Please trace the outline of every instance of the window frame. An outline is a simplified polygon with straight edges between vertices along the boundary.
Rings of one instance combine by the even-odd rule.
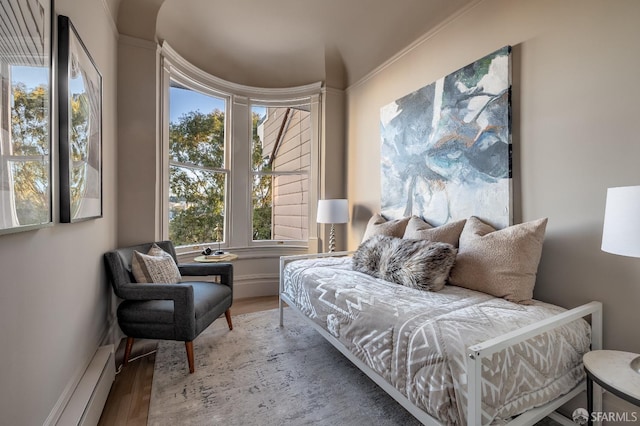
[[[159,104],[160,138],[162,142],[159,158],[161,164],[159,168],[160,180],[158,198],[161,202],[158,211],[158,237],[168,239],[169,139],[169,87],[171,79],[191,90],[225,99],[225,169],[229,169],[226,188],[225,222],[222,249],[235,251],[269,249],[277,247],[308,249],[311,239],[317,236],[315,221],[311,216],[315,210],[314,206],[318,197],[319,189],[320,129],[322,121],[322,83],[318,82],[302,86],[287,88],[256,88],[226,81],[202,71],[175,52],[167,42],[163,42],[159,50],[161,67]],[[311,130],[311,165],[308,174],[309,181],[308,200],[308,240],[253,240],[252,168],[251,163],[252,133],[251,105],[286,107],[306,105],[310,107],[312,115]],[[178,254],[197,253],[213,242],[202,242],[197,244],[176,247]]]
[[[268,172],[260,171],[254,171],[250,164],[249,168],[250,182],[253,182],[254,176],[294,176],[305,175],[309,181],[309,187],[307,193],[307,229],[307,240],[293,239],[284,239],[254,240],[252,236],[249,242],[250,246],[269,246],[276,245],[308,247],[310,237],[311,237],[310,231],[312,224],[316,222],[310,220],[312,211],[311,195],[311,181],[313,162],[311,163],[308,171],[272,171]],[[251,116],[254,105],[267,108],[267,119],[269,108],[286,108],[307,107],[311,111],[312,96],[287,101],[275,100],[268,101],[253,99],[249,99],[249,123],[251,135],[253,130]],[[253,191],[249,191],[251,222],[252,232],[253,230],[253,205],[251,197]],[[309,151],[313,151],[314,143],[314,138],[312,134],[310,138],[311,146]],[[251,156],[251,149],[249,149],[249,155]],[[251,138],[250,145],[253,142]]]
[[[230,193],[229,184],[231,176],[230,146],[229,127],[229,112],[230,96],[214,89],[201,84],[192,84],[193,82],[181,74],[171,74],[169,80],[167,114],[170,112],[170,95],[169,91],[172,86],[171,83],[175,82],[185,90],[189,90],[203,95],[220,99],[224,102],[224,152],[222,168],[204,166],[188,163],[181,163],[170,159],[169,144],[169,128],[170,120],[168,120],[166,129],[167,135],[167,147],[166,151],[167,161],[167,175],[169,180],[171,174],[170,167],[181,167],[214,173],[219,173],[223,174],[225,178],[224,199],[224,215],[220,245],[224,246],[228,240],[227,234],[229,220],[228,216],[230,200]],[[169,199],[170,183],[169,181],[166,190],[163,194],[166,204],[166,216],[167,228],[166,233],[161,234],[163,238],[169,238]],[[200,245],[210,245],[217,244],[217,241],[204,241],[197,244]]]
[[[166,184],[161,196],[163,207],[161,212],[164,216],[164,226],[161,235],[163,239],[169,239],[169,199],[171,166],[190,168],[215,173],[223,173],[225,177],[224,200],[224,222],[220,245],[225,247],[228,240],[230,197],[231,159],[230,155],[231,147],[229,131],[229,117],[231,97],[227,94],[192,79],[181,73],[173,71],[169,74],[166,95],[167,100],[165,109],[163,113],[166,117],[166,124],[163,128],[166,133],[166,143],[163,152],[162,159],[167,167],[162,169],[166,175]],[[169,144],[169,134],[170,90],[172,81],[178,83],[183,89],[224,100],[224,155],[222,168],[201,166],[192,164],[175,162],[170,159]],[[203,241],[195,245],[213,245],[217,241]],[[181,247],[188,247],[192,245],[186,245]]]

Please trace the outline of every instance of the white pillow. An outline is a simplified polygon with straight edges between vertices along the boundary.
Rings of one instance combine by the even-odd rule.
[[[181,275],[177,266],[172,256],[154,243],[146,255],[134,250],[132,261],[132,272],[137,283],[161,283],[174,284],[181,281]]]

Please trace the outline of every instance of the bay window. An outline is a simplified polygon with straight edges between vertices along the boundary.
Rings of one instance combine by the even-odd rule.
[[[318,159],[321,84],[317,83],[289,89],[261,89],[227,82],[205,73],[187,62],[164,43],[162,47],[163,139],[163,184],[161,190],[163,203],[160,221],[162,237],[171,239],[181,252],[194,252],[207,246],[243,250],[262,249],[271,246],[298,247],[305,251],[310,237],[311,211],[318,189],[311,184]]]

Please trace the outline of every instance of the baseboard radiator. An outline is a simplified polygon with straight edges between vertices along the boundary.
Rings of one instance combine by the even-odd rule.
[[[115,379],[115,372],[114,349],[113,345],[107,345],[99,347],[77,385],[56,424],[58,426],[79,426],[90,425],[94,426],[98,423],[112,385]]]

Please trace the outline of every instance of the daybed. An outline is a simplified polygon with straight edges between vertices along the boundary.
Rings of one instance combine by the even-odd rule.
[[[299,313],[330,342],[388,393],[424,424],[441,425],[532,424],[550,414],[585,389],[582,355],[591,349],[601,349],[602,308],[600,302],[592,302],[571,310],[534,300],[522,304],[463,287],[448,285],[438,291],[426,291],[391,282],[354,270],[352,252],[281,257],[280,265],[280,325],[283,325],[283,302]],[[569,424],[562,416],[552,414],[556,420]],[[596,410],[601,405],[600,395],[596,395]],[[591,316],[591,325],[582,318]]]

